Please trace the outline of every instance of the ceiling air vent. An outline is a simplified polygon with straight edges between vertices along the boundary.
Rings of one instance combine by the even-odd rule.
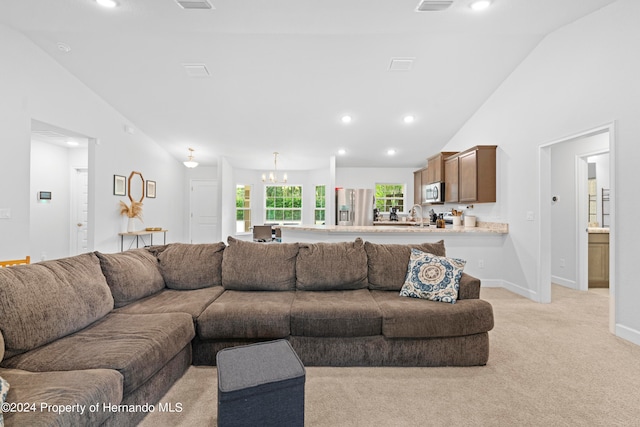
[[[207,77],[211,76],[205,64],[182,64],[186,72],[189,77],[198,78]]]
[[[179,5],[184,9],[211,9],[214,7],[206,0],[176,0],[178,4]]]
[[[389,67],[389,71],[410,71],[413,65],[415,58],[392,58]]]
[[[421,0],[417,7],[416,11],[420,12],[435,11],[441,11],[446,9],[450,7],[454,0]]]

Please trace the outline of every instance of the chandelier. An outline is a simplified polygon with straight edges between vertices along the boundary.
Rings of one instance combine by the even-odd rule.
[[[193,153],[194,149],[190,148],[188,148],[189,151],[188,160],[183,162],[184,165],[188,168],[193,168],[197,167],[199,163],[193,160],[194,158]]]
[[[262,181],[265,182],[270,181],[268,182],[275,183],[286,183],[287,181],[287,176],[286,172],[283,176],[283,177],[282,181],[279,181],[278,175],[277,160],[278,152],[273,152],[274,158],[274,170],[268,173],[268,175],[265,173],[262,174]]]

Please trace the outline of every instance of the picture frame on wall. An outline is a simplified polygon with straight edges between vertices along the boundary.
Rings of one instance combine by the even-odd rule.
[[[156,182],[154,181],[147,180],[146,183],[146,197],[149,198],[156,198]]]
[[[126,177],[124,176],[118,175],[114,175],[113,184],[113,195],[120,196],[126,196]]]

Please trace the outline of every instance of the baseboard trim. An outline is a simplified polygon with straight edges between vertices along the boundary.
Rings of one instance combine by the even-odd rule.
[[[495,288],[497,287],[506,289],[512,292],[536,302],[539,302],[538,295],[536,292],[515,284],[504,280],[496,279],[481,279],[481,287],[491,288]]]
[[[552,283],[553,283],[569,288],[576,290],[579,290],[576,282],[572,280],[567,279],[557,276],[552,276],[551,279]]]
[[[616,324],[615,331],[617,336],[621,338],[631,342],[637,345],[640,345],[640,331],[628,327],[620,324]]]

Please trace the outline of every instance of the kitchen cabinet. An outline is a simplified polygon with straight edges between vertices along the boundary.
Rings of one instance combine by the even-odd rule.
[[[496,202],[496,146],[476,146],[455,155],[447,159],[444,164],[445,194],[445,202],[475,203]]]
[[[445,198],[445,202],[458,202],[459,198],[458,189],[458,182],[459,177],[458,164],[458,157],[454,156],[449,158],[445,160],[444,165]]]
[[[427,168],[423,168],[419,170],[414,172],[414,204],[420,204],[425,203],[425,194],[424,187],[427,183]]]
[[[609,287],[609,233],[589,233],[588,246],[588,286],[595,288],[605,288]]]
[[[423,182],[423,184],[427,184],[436,182],[440,182],[444,181],[444,163],[447,158],[458,153],[454,152],[441,152],[427,159],[427,182]]]

